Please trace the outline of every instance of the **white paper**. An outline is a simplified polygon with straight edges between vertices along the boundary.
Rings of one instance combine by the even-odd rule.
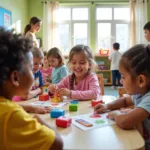
[[[73,124],[79,128],[85,131],[97,128],[102,128],[100,127],[108,126],[116,123],[115,122],[115,121],[112,120],[107,118],[106,115],[107,117],[107,113],[103,114],[100,114],[101,117],[97,118],[91,118],[91,115],[93,115],[91,112],[90,114],[86,114],[73,117],[72,120],[72,124]],[[75,121],[76,120],[78,119],[82,119],[92,124],[93,126],[89,127],[83,126],[85,125],[82,125]]]

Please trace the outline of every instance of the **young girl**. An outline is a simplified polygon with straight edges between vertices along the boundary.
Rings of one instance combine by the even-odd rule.
[[[98,79],[95,73],[92,73],[92,70],[94,66],[94,62],[90,48],[88,46],[80,45],[75,45],[71,50],[69,56],[69,66],[72,73],[73,74],[69,75],[62,80],[57,86],[53,85],[51,85],[50,84],[49,89],[51,93],[55,92],[55,91],[57,87],[60,96],[66,96],[72,99],[85,100],[96,99],[99,97],[100,93],[100,89]]]
[[[53,68],[52,73],[52,83],[55,84],[59,83],[62,79],[68,75],[68,68],[67,68],[65,64],[64,66],[64,59],[62,55],[60,50],[58,48],[54,47],[55,48],[52,48],[48,51],[47,58],[49,62],[50,66],[54,67]]]
[[[41,20],[40,19],[36,17],[32,17],[30,20],[29,24],[27,25],[26,26],[24,30],[24,34],[26,38],[27,37],[31,39],[33,43],[33,46],[38,47],[39,47],[39,44],[36,38],[35,33],[39,32],[41,25]]]
[[[121,82],[128,93],[130,95],[135,95],[131,97],[127,97],[119,99],[111,103],[104,105],[100,105],[100,104],[95,107],[95,113],[100,113],[108,111],[106,110],[111,110],[118,109],[122,107],[127,107],[133,105],[134,105],[135,109],[124,112],[120,111],[114,111],[109,113],[108,117],[115,120],[118,126],[124,129],[132,129],[136,126],[139,126],[141,123],[143,128],[144,129],[140,128],[140,132],[144,135],[146,147],[147,150],[150,149],[150,117],[149,119],[150,113],[150,61],[150,47],[140,44],[133,47],[124,53],[120,61],[119,69],[122,77],[121,78]]]
[[[40,70],[42,73],[43,81],[45,86],[48,86],[50,83],[52,71],[52,67],[49,66],[47,58],[47,52],[45,51],[43,52],[44,54],[43,66],[40,68]]]
[[[32,48],[32,43],[29,39],[20,37],[20,36],[13,34],[9,31],[4,31],[6,30],[0,28],[0,87],[0,149],[3,150],[9,149],[10,150],[27,150],[31,149],[42,150],[49,150],[62,149],[62,141],[60,137],[57,132],[52,129],[46,122],[37,115],[33,118],[23,110],[20,106],[13,102],[11,100],[14,95],[25,96],[29,94],[34,78],[32,70],[33,64],[33,57],[31,52]]]

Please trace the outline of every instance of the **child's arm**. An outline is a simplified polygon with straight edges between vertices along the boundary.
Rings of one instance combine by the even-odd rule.
[[[122,108],[123,107],[128,107],[132,105],[133,105],[133,103],[130,96],[126,96],[128,97],[123,97],[116,100],[110,103],[104,105],[102,104],[97,104],[94,108],[94,112],[97,113],[103,113],[109,110],[113,110]]]
[[[56,134],[55,140],[53,144],[49,150],[62,150],[63,148],[63,144],[62,140],[60,136],[56,130],[50,126],[48,126],[50,125],[46,123],[40,116],[36,115],[33,117],[36,118],[39,123],[48,127],[49,128],[54,130]]]

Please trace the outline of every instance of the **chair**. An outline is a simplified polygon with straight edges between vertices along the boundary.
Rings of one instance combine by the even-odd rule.
[[[99,81],[99,85],[101,89],[101,95],[104,95],[104,85],[103,74],[97,74],[97,75]]]
[[[119,98],[125,96],[123,95],[128,93],[127,92],[124,87],[118,87],[118,90]]]

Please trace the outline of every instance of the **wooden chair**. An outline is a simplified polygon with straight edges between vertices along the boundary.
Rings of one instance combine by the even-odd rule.
[[[97,74],[97,75],[99,81],[99,85],[101,89],[101,95],[104,95],[104,85],[103,74]]]

